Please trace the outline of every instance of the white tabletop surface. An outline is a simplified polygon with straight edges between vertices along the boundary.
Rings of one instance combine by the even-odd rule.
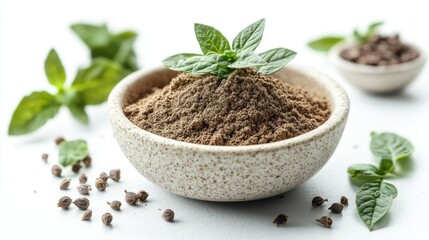
[[[398,32],[407,40],[418,44],[427,50],[429,35],[425,24],[429,22],[429,15],[424,1],[245,1],[206,1],[96,1],[82,0],[66,1],[2,0],[0,7],[0,214],[0,239],[242,239],[398,239],[403,236],[412,239],[426,239],[418,236],[427,232],[429,205],[428,173],[429,73],[427,66],[413,84],[403,92],[392,96],[374,96],[360,91],[341,78],[325,57],[308,49],[305,44],[310,39],[328,33],[349,33],[355,25],[362,27],[374,20],[384,20],[386,24],[383,30],[389,33]],[[136,47],[141,66],[148,69],[159,65],[166,56],[180,52],[198,52],[199,48],[193,34],[193,22],[216,26],[231,40],[240,29],[262,17],[266,17],[266,30],[259,51],[275,47],[286,47],[298,51],[298,56],[293,62],[313,67],[329,75],[343,85],[351,98],[351,112],[343,137],[335,153],[325,167],[310,180],[283,196],[258,201],[235,203],[216,203],[191,200],[167,192],[140,176],[123,155],[114,138],[109,124],[106,105],[88,108],[91,122],[88,126],[81,125],[73,120],[65,109],[55,118],[34,134],[20,137],[7,137],[6,132],[13,110],[23,96],[37,89],[50,89],[43,72],[43,62],[49,48],[56,47],[70,77],[74,76],[76,69],[88,62],[88,54],[85,48],[67,27],[74,22],[107,22],[115,30],[130,28],[140,32]],[[416,148],[408,173],[390,181],[395,184],[399,192],[388,215],[370,232],[358,217],[353,199],[358,188],[349,181],[346,168],[355,163],[375,163],[368,148],[370,131],[392,131],[409,138]],[[90,196],[93,221],[80,222],[82,212],[73,208],[65,212],[55,206],[61,195],[79,196],[74,188],[78,180],[73,176],[72,189],[65,192],[58,189],[60,180],[50,175],[50,166],[57,161],[57,151],[52,139],[59,135],[72,139],[87,139],[94,166],[85,171],[92,182],[101,171],[119,167],[124,175],[119,183],[111,183],[105,193],[94,191]],[[326,196],[332,203],[344,195],[349,197],[350,205],[341,216],[333,216],[334,222],[332,229],[321,228],[314,222],[315,218],[329,214],[327,207],[312,209],[310,202],[315,195]],[[145,189],[150,195],[146,206],[134,207],[124,204],[122,212],[112,212],[105,202],[116,199],[123,200],[123,189],[135,190]],[[168,223],[161,220],[161,211],[171,207],[176,213],[176,222]],[[289,223],[280,227],[273,226],[272,221],[280,212],[289,215]],[[112,227],[101,225],[101,213],[111,211],[114,217]],[[45,164],[39,157],[44,151],[50,154],[49,164]]]

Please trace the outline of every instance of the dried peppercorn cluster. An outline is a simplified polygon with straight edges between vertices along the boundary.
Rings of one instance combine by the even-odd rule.
[[[68,196],[63,196],[57,201],[57,206],[63,209],[68,209],[73,204],[80,210],[84,211],[81,218],[81,221],[90,221],[94,212],[89,208],[90,204],[90,200],[85,197],[81,197],[73,199]],[[115,182],[119,182],[121,178],[121,173],[120,169],[111,169],[108,174],[105,172],[101,172],[95,180],[94,185],[98,191],[106,191],[107,187],[109,186],[108,181],[110,179]],[[124,199],[129,205],[134,206],[146,201],[149,195],[146,191],[142,190],[135,192],[124,190],[125,194],[125,198]],[[88,182],[88,177],[85,173],[81,173],[77,179],[79,183],[76,187],[78,193],[81,195],[89,196],[92,190],[91,186]],[[79,172],[82,166],[90,167],[92,163],[92,159],[88,156],[82,160],[71,166],[71,170],[75,173]],[[173,222],[175,214],[171,209],[166,209],[161,216],[166,222]],[[59,185],[60,190],[69,190],[73,178],[63,178]],[[118,200],[107,201],[107,203],[113,211],[121,211],[122,202]],[[101,217],[102,224],[109,225],[113,222],[113,215],[107,211]],[[61,178],[62,176],[63,170],[60,166],[55,164],[51,168],[51,173],[56,177]],[[54,144],[59,145],[66,140],[62,137],[57,137]],[[47,164],[49,156],[47,153],[43,153],[41,159]]]
[[[335,203],[331,205],[328,209],[331,210],[331,213],[338,214],[342,213],[343,207],[348,205],[348,201],[347,197],[343,196],[342,196],[340,200],[340,203]],[[327,228],[329,228],[332,226],[333,222],[332,218],[329,216],[322,216],[321,218],[314,220],[319,223],[323,226]],[[281,213],[273,220],[273,224],[279,225],[284,224],[288,221],[288,216],[282,213]],[[328,201],[329,200],[319,196],[317,196],[312,199],[312,207],[319,207],[323,205],[324,203]]]

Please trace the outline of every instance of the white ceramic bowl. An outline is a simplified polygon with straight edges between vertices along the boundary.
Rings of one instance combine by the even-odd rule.
[[[426,55],[421,49],[414,45],[408,44],[410,46],[416,49],[419,53],[419,57],[409,62],[386,66],[372,66],[354,63],[343,59],[340,55],[341,51],[353,45],[353,43],[337,44],[330,52],[329,57],[337,69],[343,77],[356,86],[366,91],[374,93],[389,93],[398,91],[402,89],[416,78],[422,69],[426,61]]]
[[[308,68],[300,67],[288,67],[277,72],[274,76],[293,85],[301,87],[308,91],[327,97],[330,103],[332,114],[326,122],[314,130],[293,138],[272,143],[247,146],[212,146],[189,143],[166,138],[153,134],[138,127],[128,120],[123,112],[124,107],[136,101],[151,88],[155,86],[160,87],[166,85],[177,73],[171,71],[164,68],[148,71],[144,70],[135,72],[119,83],[112,91],[108,102],[110,119],[114,134],[125,155],[140,173],[150,181],[172,192],[186,197],[203,200],[218,201],[245,201],[265,198],[283,193],[306,181],[322,168],[334,152],[343,132],[347,120],[349,109],[349,99],[344,89],[328,77]]]

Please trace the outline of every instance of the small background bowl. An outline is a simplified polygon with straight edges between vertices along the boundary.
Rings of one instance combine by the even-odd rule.
[[[372,66],[354,63],[343,59],[340,55],[341,51],[354,45],[354,43],[337,44],[330,52],[329,57],[342,76],[354,85],[366,91],[374,93],[390,93],[399,91],[402,89],[416,78],[422,69],[426,61],[426,56],[423,50],[412,44],[406,44],[416,49],[419,53],[419,57],[409,62],[386,66]]]
[[[212,146],[189,143],[166,138],[153,134],[138,127],[128,120],[123,112],[124,107],[138,100],[153,87],[161,87],[167,84],[177,73],[164,68],[151,71],[138,71],[128,76],[115,87],[109,98],[109,114],[114,134],[125,155],[138,171],[150,181],[174,193],[190,198],[213,201],[245,201],[265,198],[283,193],[306,181],[322,168],[332,155],[342,135],[347,120],[349,109],[349,99],[343,88],[326,76],[308,68],[300,67],[288,67],[277,72],[274,76],[293,85],[301,87],[310,92],[327,97],[332,111],[331,115],[326,122],[314,130],[293,138],[272,143],[247,146]]]

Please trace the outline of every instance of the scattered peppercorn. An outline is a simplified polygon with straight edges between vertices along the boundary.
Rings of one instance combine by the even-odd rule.
[[[284,214],[280,214],[273,220],[273,224],[279,225],[284,224],[287,222],[288,216]]]
[[[82,221],[87,221],[91,219],[92,215],[92,210],[86,210],[83,214],[81,220]]]
[[[82,166],[81,166],[80,162],[75,163],[72,167],[72,171],[75,173],[78,173],[80,170]]]
[[[133,205],[137,205],[139,199],[136,193],[132,192],[128,192],[127,190],[124,190],[125,194],[125,200],[128,204]]]
[[[318,207],[322,205],[323,205],[324,202],[328,201],[328,199],[325,199],[319,196],[317,196],[313,198],[312,202],[312,206],[314,207]]]
[[[53,165],[51,169],[51,172],[54,176],[59,177],[61,176],[62,170],[60,166],[58,165]]]
[[[66,178],[68,179],[63,179],[61,183],[60,184],[60,189],[63,190],[67,190],[70,184],[71,180],[70,178]]]
[[[78,198],[73,201],[73,203],[81,210],[85,210],[89,207],[90,203],[88,199],[86,198]]]
[[[97,178],[95,182],[95,186],[99,191],[103,191],[105,190],[107,186],[106,182],[102,179],[101,178]]]
[[[103,182],[107,182],[107,181],[109,177],[110,176],[106,174],[108,173],[103,172],[101,174],[100,172],[99,178],[103,180],[105,181]]]
[[[149,195],[146,191],[139,191],[137,194],[138,199],[142,202],[146,200]]]
[[[88,184],[80,184],[77,188],[78,192],[82,195],[89,195],[89,192],[92,190],[90,185]]]
[[[109,175],[112,180],[116,181],[116,182],[120,180],[121,174],[121,173],[120,169],[112,169],[114,170],[110,170]]]
[[[107,203],[112,209],[116,211],[120,211],[120,208],[122,204],[120,201],[115,200],[111,202],[107,202]]]
[[[347,206],[348,206],[348,198],[344,196],[342,196],[340,201],[342,205]]]
[[[63,208],[63,209],[67,209],[71,204],[72,203],[72,199],[71,198],[67,196],[64,196],[60,198],[57,204],[57,206]]]
[[[83,173],[82,173],[79,178],[79,182],[82,184],[85,184],[86,183],[88,179],[86,175]]]
[[[170,222],[174,221],[174,217],[175,215],[174,211],[171,210],[171,209],[167,209],[163,212],[162,217],[165,221]]]
[[[316,219],[317,223],[318,222],[323,226],[327,228],[330,228],[332,226],[333,222],[332,218],[328,216],[323,216],[319,219]]]
[[[55,140],[56,145],[58,145],[66,140],[61,136],[58,136]]]
[[[341,213],[343,209],[343,205],[338,203],[335,203],[331,205],[332,206],[327,209],[331,210],[332,213],[339,214]]]
[[[102,220],[103,224],[108,225],[110,225],[113,219],[113,217],[110,213],[106,213],[102,215]]]
[[[46,153],[43,153],[41,157],[41,159],[45,162],[49,161],[48,160],[48,156],[50,156]]]
[[[91,167],[92,161],[91,157],[90,156],[86,156],[82,161],[84,164],[86,168]]]

